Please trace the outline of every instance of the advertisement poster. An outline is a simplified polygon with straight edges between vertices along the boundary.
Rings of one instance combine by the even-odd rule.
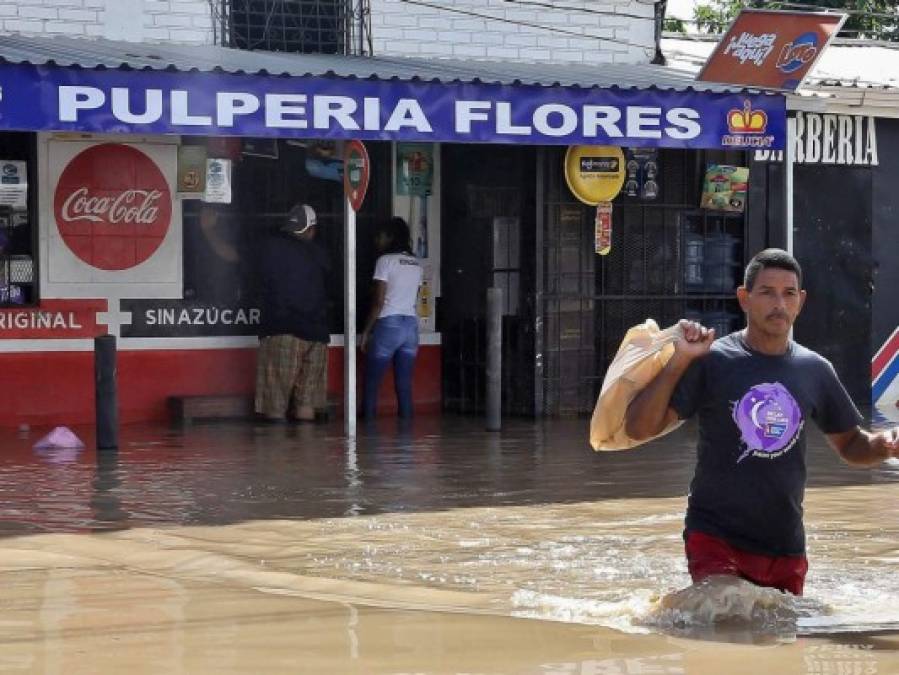
[[[423,143],[397,143],[396,148],[396,194],[402,196],[429,196],[432,191],[434,160],[433,159],[433,148],[431,144]]]
[[[564,163],[565,177],[569,188],[574,196],[584,203],[592,206],[613,200],[620,192],[625,183],[625,166],[624,155],[621,148],[613,146],[570,146],[566,153]]]
[[[626,179],[624,189],[625,194],[630,197],[637,197],[643,200],[652,201],[658,198],[660,192],[659,175],[658,152],[656,148],[629,148],[626,154]]]
[[[740,212],[744,210],[747,196],[749,175],[749,168],[743,167],[711,164],[707,169],[704,182],[701,203],[701,208],[725,211]]]
[[[792,91],[797,89],[815,64],[830,41],[839,31],[847,15],[839,13],[822,13],[743,9],[732,24],[708,59],[697,80]]]
[[[595,252],[599,255],[603,256],[607,255],[611,252],[612,242],[612,217],[613,207],[611,202],[602,202],[597,206],[595,220]]]
[[[205,146],[195,145],[181,146],[178,149],[177,189],[178,197],[201,199],[206,190],[207,164],[207,154]]]
[[[208,159],[207,161],[205,202],[209,203],[230,204],[232,200],[231,179],[231,175],[232,161],[227,159]]]
[[[0,160],[0,206],[6,206],[16,210],[27,210],[27,163],[23,161]]]

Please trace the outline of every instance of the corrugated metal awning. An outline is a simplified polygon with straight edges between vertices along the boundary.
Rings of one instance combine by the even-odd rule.
[[[276,76],[309,76],[390,81],[413,81],[551,86],[583,88],[653,89],[726,93],[747,91],[741,87],[695,81],[693,73],[686,70],[654,65],[623,64],[583,65],[389,57],[362,57],[338,55],[283,53],[239,50],[215,46],[196,46],[121,42],[102,39],[91,40],[60,37],[42,38],[2,35],[0,39],[0,62],[93,69],[162,70],[185,72],[223,72],[239,74],[264,74]]]

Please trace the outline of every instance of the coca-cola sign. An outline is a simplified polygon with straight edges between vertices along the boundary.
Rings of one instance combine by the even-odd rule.
[[[105,270],[124,270],[137,266],[151,257],[163,242],[171,222],[172,207],[171,194],[167,181],[153,160],[134,146],[108,143],[90,147],[74,157],[62,171],[55,190],[54,201],[55,220],[62,239],[77,257],[94,267]]]

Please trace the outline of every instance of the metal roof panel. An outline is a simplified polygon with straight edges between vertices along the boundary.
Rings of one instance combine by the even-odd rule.
[[[0,62],[88,68],[172,70],[185,72],[198,71],[221,71],[238,74],[265,74],[277,76],[308,76],[413,81],[426,81],[595,88],[690,90],[726,93],[744,91],[742,87],[700,82],[687,70],[648,64],[625,65],[621,64],[585,65],[395,57],[385,56],[376,57],[248,51],[215,46],[133,43],[99,39],[82,39],[63,37],[39,38],[16,35],[0,35]]]

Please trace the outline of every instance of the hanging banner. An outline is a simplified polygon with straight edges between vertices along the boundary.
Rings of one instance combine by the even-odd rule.
[[[828,44],[839,31],[847,16],[839,13],[817,13],[742,9],[713,52],[697,77],[698,80],[794,91],[799,87]]]
[[[609,202],[602,202],[597,205],[595,220],[595,252],[599,255],[603,256],[607,255],[611,252],[612,240],[612,221],[613,205]]]
[[[617,196],[624,185],[625,173],[624,154],[620,148],[612,146],[571,146],[566,153],[564,163],[565,178],[571,193],[587,205],[596,205],[601,202],[609,202]]]
[[[280,77],[215,73],[105,70],[2,64],[0,68],[0,130],[65,131],[128,134],[161,134],[377,140],[388,141],[520,143],[566,145],[608,145],[638,147],[782,149],[785,137],[785,99],[782,95],[712,93],[692,91],[545,87],[541,86],[357,80],[320,77]],[[732,112],[749,112],[764,125],[733,126]]]

